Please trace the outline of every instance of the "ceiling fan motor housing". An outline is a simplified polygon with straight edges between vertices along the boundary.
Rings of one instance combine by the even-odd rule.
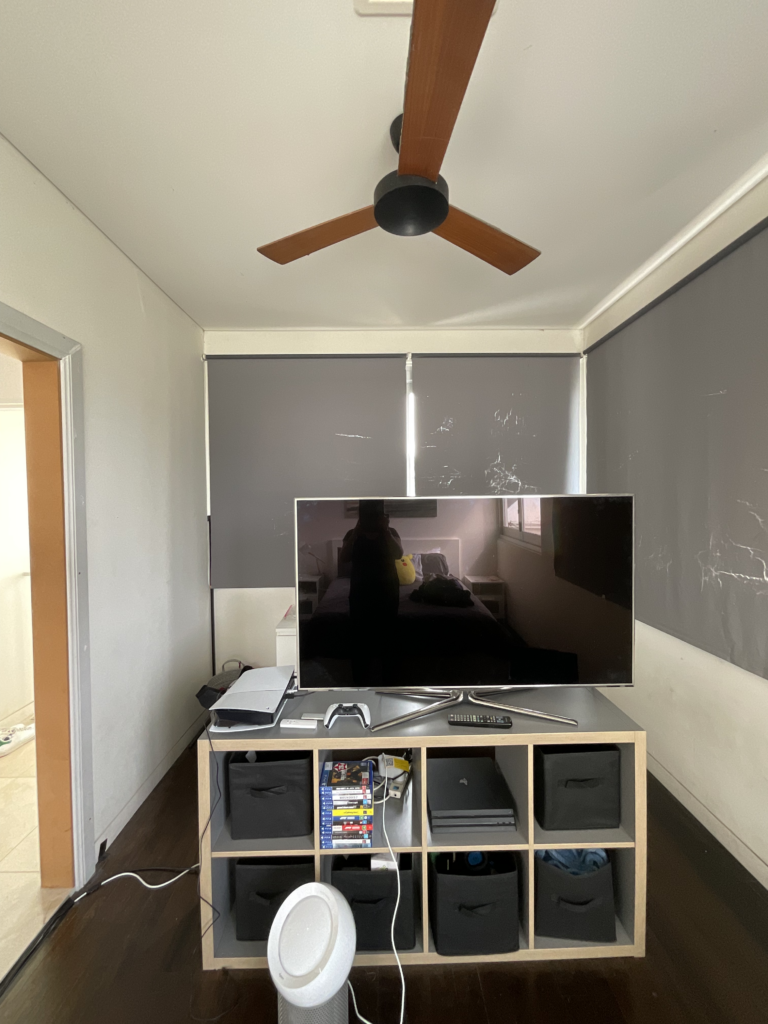
[[[416,175],[399,175],[396,170],[385,176],[377,185],[374,194],[374,217],[379,226],[391,233],[403,236],[413,236],[431,232],[443,223],[449,213],[448,185],[440,175],[435,183],[427,178]]]

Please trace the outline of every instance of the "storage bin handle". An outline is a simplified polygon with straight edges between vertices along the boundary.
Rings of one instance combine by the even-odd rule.
[[[257,903],[263,906],[268,906],[278,900],[282,901],[288,894],[291,890],[285,890],[281,892],[271,895],[273,896],[266,897],[254,891],[251,891],[248,896],[249,901]]]
[[[574,779],[560,780],[558,784],[565,788],[580,789],[597,788],[602,782],[604,780],[598,777],[596,778]]]
[[[276,786],[260,788],[256,787],[252,787],[249,794],[253,797],[269,796],[278,795],[283,795],[287,793],[288,789],[287,785],[280,785]]]
[[[375,906],[382,904],[386,901],[386,897],[371,898],[359,897],[352,897],[350,902],[354,905]]]
[[[563,897],[553,893],[551,898],[553,902],[557,903],[561,909],[574,913],[583,913],[590,909],[601,905],[603,901],[603,896],[594,897],[588,900],[579,902],[567,900]]]
[[[469,917],[480,916],[486,916],[493,912],[497,905],[496,903],[487,903],[472,906],[464,904],[460,904],[458,910],[464,915]]]

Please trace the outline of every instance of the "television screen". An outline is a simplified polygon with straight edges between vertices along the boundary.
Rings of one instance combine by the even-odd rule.
[[[527,496],[364,499],[296,499],[296,551],[299,684],[302,689],[416,687],[480,687],[560,685],[614,686],[632,684],[633,648],[633,499],[629,496]]]

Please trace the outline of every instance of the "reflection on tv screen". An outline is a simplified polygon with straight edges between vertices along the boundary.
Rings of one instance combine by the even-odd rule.
[[[299,682],[302,688],[376,687],[452,687],[564,685],[628,685],[632,683],[633,610],[633,499],[628,496],[515,497],[296,500]]]

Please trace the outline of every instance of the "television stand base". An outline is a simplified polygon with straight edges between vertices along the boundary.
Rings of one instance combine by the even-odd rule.
[[[396,695],[418,699],[440,698],[427,706],[372,726],[370,731],[375,732],[416,720],[465,703],[547,720],[578,727],[577,720],[547,712],[524,708],[488,700],[476,691],[434,689],[430,691],[408,691],[402,690],[376,691],[381,695]],[[505,691],[497,690],[493,694]]]

